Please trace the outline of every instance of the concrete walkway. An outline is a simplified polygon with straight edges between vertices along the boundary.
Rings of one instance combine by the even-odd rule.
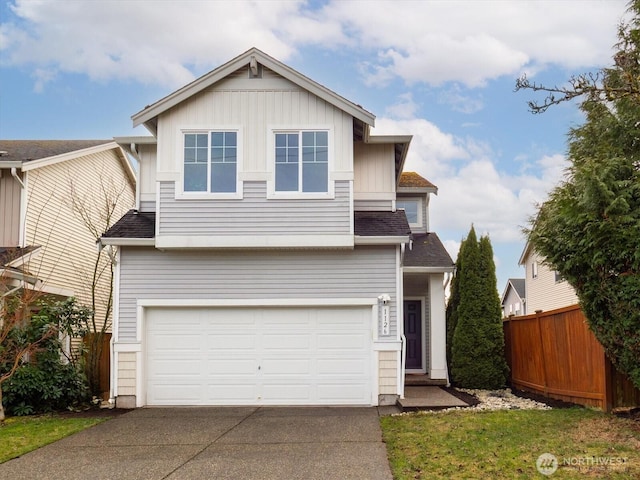
[[[461,400],[440,387],[436,386],[407,386],[405,389],[405,399],[398,399],[398,406],[402,411],[429,410],[439,410],[454,407],[468,407],[469,404]]]
[[[203,479],[268,479],[341,480],[351,479],[392,480],[385,447],[382,441],[377,408],[320,407],[314,408],[278,408],[229,407],[225,408],[158,408],[138,409],[0,465],[0,478],[13,479],[69,480],[82,479],[172,480]]]

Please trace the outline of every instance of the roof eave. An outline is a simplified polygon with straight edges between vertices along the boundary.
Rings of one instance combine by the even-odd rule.
[[[104,246],[108,245],[115,246],[148,246],[155,247],[155,238],[133,238],[111,237],[102,237],[97,241]]]
[[[450,266],[430,266],[432,267],[424,266],[403,266],[403,273],[451,273],[455,271],[455,264]]]
[[[433,193],[437,195],[438,191],[438,188],[434,186],[432,187],[400,187],[400,185],[397,189],[397,193],[405,193],[410,194],[415,193],[420,194],[429,193]]]
[[[410,240],[410,236],[360,236],[356,235],[354,238],[355,245],[398,245],[408,243]]]

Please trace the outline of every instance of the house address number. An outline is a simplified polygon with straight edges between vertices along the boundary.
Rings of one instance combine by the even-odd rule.
[[[382,335],[389,335],[390,331],[390,309],[389,305],[383,305],[381,311],[382,331]]]

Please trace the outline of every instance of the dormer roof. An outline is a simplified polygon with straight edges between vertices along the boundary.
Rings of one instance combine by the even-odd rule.
[[[437,194],[437,187],[431,182],[415,172],[403,172],[400,177],[398,184],[398,193],[433,193]]]

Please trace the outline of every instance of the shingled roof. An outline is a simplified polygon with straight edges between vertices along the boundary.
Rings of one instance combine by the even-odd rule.
[[[106,144],[113,142],[113,140],[0,140],[0,152],[7,152],[0,154],[0,161],[13,161],[26,162],[50,157],[88,148]]]
[[[358,236],[410,236],[410,228],[403,209],[395,212],[386,211],[380,212],[355,212],[354,219],[354,233]],[[143,213],[136,210],[130,210],[103,235],[104,238],[144,238],[149,239],[155,237],[155,213]]]
[[[136,238],[151,239],[155,237],[155,213],[141,212],[131,209],[108,230],[101,236],[107,238]]]
[[[437,188],[433,183],[421,176],[415,172],[403,172],[401,175],[398,187],[421,188]]]
[[[404,266],[409,267],[441,267],[446,268],[453,267],[454,263],[438,237],[436,233],[428,233],[424,234],[413,234],[412,238],[413,240],[412,248],[405,251]]]
[[[411,232],[404,210],[398,210],[394,212],[388,211],[356,211],[354,214],[354,234],[357,236],[409,236]]]

